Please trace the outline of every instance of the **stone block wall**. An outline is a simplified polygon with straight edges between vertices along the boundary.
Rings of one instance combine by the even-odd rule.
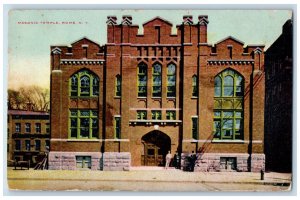
[[[248,166],[250,165],[249,161],[250,159],[249,154],[235,154],[227,153],[229,154],[219,153],[210,153],[200,154],[201,153],[197,154],[197,159],[195,163],[194,171],[209,172],[227,171],[224,164],[221,163],[221,158],[232,158],[236,159],[236,171],[242,172],[246,172],[250,170]],[[252,154],[251,159],[251,172],[258,172],[262,169],[265,170],[265,155],[263,154]],[[185,171],[190,163],[188,157],[192,155],[188,153],[182,153],[181,162],[181,169]]]
[[[75,170],[77,169],[76,164],[76,156],[90,156],[91,158],[91,170],[117,171],[128,170],[129,170],[131,163],[131,156],[129,152],[105,152],[102,156],[102,153],[98,152],[53,152],[53,151],[49,153],[49,159],[48,164],[49,166],[49,170]]]

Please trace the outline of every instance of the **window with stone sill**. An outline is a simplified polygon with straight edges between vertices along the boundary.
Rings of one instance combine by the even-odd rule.
[[[91,72],[87,70],[82,70],[72,75],[69,81],[70,95],[72,97],[88,97],[99,96],[99,79],[96,75]]]
[[[25,131],[26,133],[30,133],[31,131],[31,124],[29,123],[25,123]]]
[[[166,111],[166,119],[169,120],[176,120],[176,111]]]
[[[145,110],[141,111],[137,111],[137,119],[140,120],[146,120],[147,118],[147,111],[143,111]]]
[[[35,126],[35,132],[37,133],[41,133],[41,123],[36,123]]]
[[[99,137],[98,134],[98,111],[92,110],[75,110],[71,109],[69,113],[70,117],[69,118],[69,138],[72,139],[95,139]]]
[[[198,139],[198,117],[192,117],[192,138],[196,140]]]
[[[152,111],[151,112],[152,120],[161,120],[162,119],[161,112],[161,111],[154,110]]]
[[[20,133],[21,131],[21,124],[20,123],[16,123],[15,126],[15,131],[16,133]]]
[[[229,69],[226,69],[215,77],[214,91],[214,140],[243,140],[243,99],[244,81],[243,77],[233,70]]]

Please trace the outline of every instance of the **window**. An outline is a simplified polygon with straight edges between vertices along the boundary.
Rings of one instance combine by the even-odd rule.
[[[50,133],[50,123],[46,123],[46,133]]]
[[[243,77],[234,71],[229,69],[227,69],[219,74],[215,77],[214,86],[214,133],[214,139],[227,140],[243,140],[243,94],[244,84]]]
[[[152,69],[153,74],[152,75],[153,79],[152,86],[152,97],[161,97],[162,82],[161,79],[161,65],[158,63],[157,63],[153,65],[153,69]]]
[[[152,112],[151,110],[152,120],[161,120],[161,111],[153,110]]]
[[[192,138],[197,140],[198,138],[198,117],[192,117]]]
[[[78,168],[87,169],[91,169],[91,156],[76,156],[76,167]]]
[[[147,111],[142,110],[144,111],[139,110],[141,111],[137,111],[137,119],[140,120],[146,120],[147,118]]]
[[[21,150],[21,141],[19,140],[15,140],[15,150]]]
[[[41,143],[41,141],[39,140],[35,140],[35,149],[36,151],[40,151]]]
[[[121,117],[115,117],[114,120],[115,136],[116,139],[120,139],[121,137]]]
[[[195,74],[192,78],[192,96],[194,97],[198,97],[198,79],[196,75]]]
[[[176,111],[166,111],[166,119],[169,120],[176,120]]]
[[[50,145],[50,141],[49,140],[45,140],[45,149],[48,150],[49,150]]]
[[[98,112],[93,110],[70,110],[70,118],[69,125],[70,127],[69,138],[86,139],[98,138]]]
[[[146,65],[143,63],[142,63],[138,65],[138,97],[146,97],[147,95],[147,65]]]
[[[224,139],[242,139],[242,112],[240,111],[227,110],[221,111],[215,111],[214,114],[214,126],[215,138]]]
[[[167,97],[175,97],[176,95],[176,66],[172,63],[168,65],[167,74]]]
[[[20,133],[21,131],[21,124],[20,123],[16,123],[15,126],[15,131],[16,133]]]
[[[41,123],[36,123],[35,126],[36,133],[41,133]]]
[[[30,133],[31,131],[31,124],[30,123],[26,123],[25,126],[25,131],[26,133]]]
[[[30,147],[31,143],[30,145],[30,140],[25,140],[25,145],[26,151],[30,151]]]
[[[80,96],[99,96],[99,79],[98,77],[87,70],[83,70],[73,75],[72,76],[69,81],[70,87],[70,96],[75,96],[73,97]]]
[[[115,85],[115,95],[116,97],[120,97],[121,95],[121,76],[119,75],[116,76]]]

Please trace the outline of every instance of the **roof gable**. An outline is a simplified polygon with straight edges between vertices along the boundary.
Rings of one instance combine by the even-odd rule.
[[[72,45],[72,46],[77,44],[78,43],[90,43],[94,44],[98,46],[101,46],[99,44],[91,40],[86,37],[84,37],[70,44]]]
[[[215,43],[215,45],[217,45],[226,41],[227,40],[231,40],[236,42],[242,45],[244,45],[244,42],[241,41],[231,36],[229,36]]]
[[[154,18],[144,23],[143,26],[145,26],[152,22],[156,22],[168,24],[168,25],[172,26],[172,23],[170,22],[169,21],[157,16],[157,17]]]

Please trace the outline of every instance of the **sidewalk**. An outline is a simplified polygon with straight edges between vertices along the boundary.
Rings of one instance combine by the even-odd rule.
[[[31,179],[40,180],[67,180],[86,181],[90,180],[105,181],[121,181],[136,182],[140,181],[145,182],[175,182],[208,183],[234,183],[272,185],[289,186],[291,183],[291,174],[285,173],[274,173],[276,172],[265,173],[264,180],[260,180],[260,173],[242,172],[185,172],[177,169],[149,168],[133,168],[129,171],[77,171],[55,170],[43,170],[45,171],[29,169],[31,170],[14,170],[10,167],[7,171],[8,180],[33,180]]]

